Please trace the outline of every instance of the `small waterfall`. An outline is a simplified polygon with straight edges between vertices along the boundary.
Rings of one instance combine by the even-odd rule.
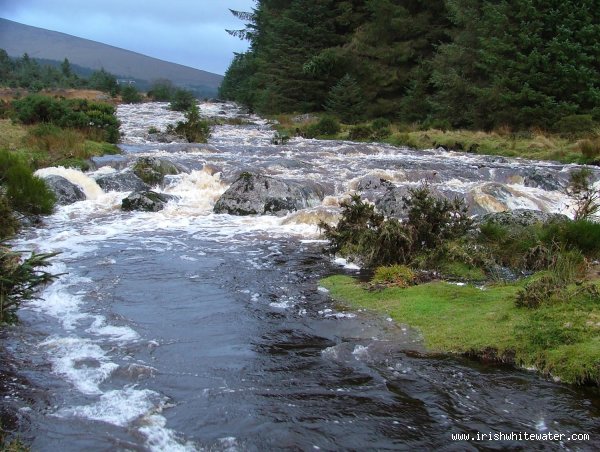
[[[66,179],[70,182],[80,187],[85,194],[87,199],[92,200],[96,200],[105,193],[103,191],[96,181],[79,170],[70,168],[58,167],[41,168],[35,172],[35,175],[39,177],[52,176],[50,175],[60,176]]]

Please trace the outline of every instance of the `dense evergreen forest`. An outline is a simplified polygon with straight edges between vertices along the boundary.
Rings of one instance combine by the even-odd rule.
[[[402,122],[418,122],[426,126],[480,129],[503,127],[519,130],[536,127],[552,130],[558,122],[583,114],[585,120],[600,121],[600,8],[597,0],[308,0],[258,0],[251,12],[231,11],[245,23],[245,28],[229,32],[251,43],[247,53],[236,54],[226,73],[220,95],[239,102],[262,114],[329,110],[346,122],[383,117]]]
[[[114,95],[119,92],[119,86],[116,77],[102,69],[93,71],[70,63],[66,57],[58,66],[49,60],[39,60],[32,58],[26,53],[21,58],[11,58],[4,49],[0,49],[0,85],[15,88],[24,88],[34,92],[49,88],[87,88],[100,90]]]

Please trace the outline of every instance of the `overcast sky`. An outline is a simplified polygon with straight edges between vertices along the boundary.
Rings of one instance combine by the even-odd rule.
[[[224,73],[233,57],[233,53],[246,50],[248,43],[228,35],[224,29],[240,29],[245,25],[230,13],[229,9],[250,11],[255,4],[254,0],[53,0],[0,0],[0,17],[33,26],[61,32],[111,45],[168,61],[220,74]]]

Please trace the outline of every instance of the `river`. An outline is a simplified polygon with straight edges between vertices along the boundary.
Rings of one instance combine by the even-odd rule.
[[[600,445],[600,399],[597,389],[576,388],[543,379],[534,372],[475,362],[457,357],[425,357],[419,332],[367,312],[349,312],[333,302],[317,281],[324,276],[341,272],[360,274],[358,269],[324,255],[317,225],[319,219],[332,219],[339,210],[339,201],[354,190],[363,175],[374,175],[411,187],[426,177],[434,187],[478,200],[481,209],[493,210],[498,204],[567,213],[567,199],[544,185],[549,179],[564,180],[570,168],[559,164],[479,156],[437,150],[417,151],[384,145],[293,138],[286,146],[271,145],[272,129],[265,120],[244,114],[231,104],[200,104],[203,115],[247,120],[245,124],[216,126],[208,144],[156,143],[148,140],[149,127],[161,129],[182,117],[160,103],[119,106],[124,155],[100,161],[108,165],[89,173],[54,169],[83,187],[88,199],[57,209],[42,228],[26,231],[16,244],[18,249],[62,253],[53,259],[52,272],[65,274],[19,311],[20,324],[2,330],[4,352],[3,405],[13,411],[22,437],[34,451],[128,450],[141,451],[390,450],[474,450],[512,448],[534,450],[590,450]],[[299,181],[311,180],[325,185],[328,195],[320,206],[284,216],[238,217],[211,213],[214,203],[240,172],[248,170]],[[178,196],[159,212],[122,212],[119,207],[125,193],[101,191],[93,177],[124,169],[140,156],[160,156],[187,167],[189,172],[169,177],[162,191]],[[591,441],[488,441],[452,442],[452,433],[590,433]]]

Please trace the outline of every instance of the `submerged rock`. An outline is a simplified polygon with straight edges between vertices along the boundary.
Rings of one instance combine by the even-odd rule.
[[[67,205],[72,204],[78,201],[85,200],[86,196],[84,192],[80,187],[61,176],[55,175],[50,175],[42,177],[48,187],[55,195],[57,204],[62,205]]]
[[[128,157],[124,155],[104,155],[102,156],[97,156],[91,157],[88,161],[91,169],[94,170],[106,166],[119,170],[126,169],[130,161]]]
[[[139,211],[156,212],[164,209],[167,202],[175,198],[172,196],[148,190],[147,191],[131,193],[131,194],[122,200],[121,208],[125,211]]]
[[[105,192],[114,191],[120,192],[131,191],[137,192],[151,189],[149,185],[145,183],[131,171],[127,171],[123,172],[113,173],[101,175],[96,178],[96,182]]]
[[[324,196],[323,189],[317,184],[311,184],[303,185],[296,182],[285,181],[262,175],[255,175],[247,172],[241,174],[238,178],[220,198],[214,206],[214,213],[225,213],[233,215],[245,215],[286,213],[316,206],[321,202]]]

